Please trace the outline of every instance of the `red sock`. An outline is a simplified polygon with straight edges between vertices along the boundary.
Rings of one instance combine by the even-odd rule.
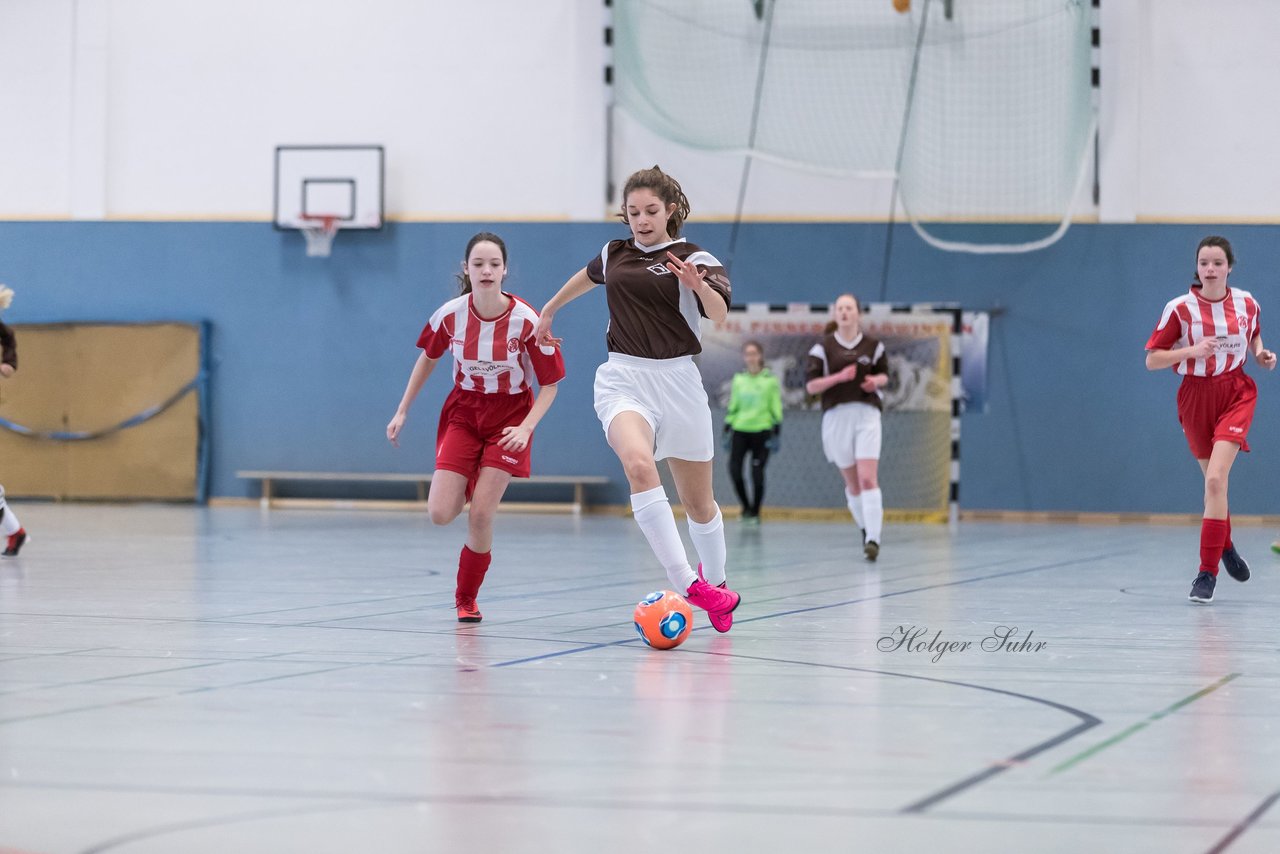
[[[460,554],[459,565],[455,595],[456,604],[461,605],[464,601],[473,603],[476,598],[490,564],[492,552],[476,553],[464,545]]]
[[[1223,548],[1227,538],[1229,527],[1227,520],[1204,518],[1202,524],[1200,547],[1200,571],[1207,572],[1215,576],[1218,574]]]

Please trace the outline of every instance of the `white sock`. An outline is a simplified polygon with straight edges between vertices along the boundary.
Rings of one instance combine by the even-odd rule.
[[[714,516],[708,523],[696,523],[690,518],[688,524],[691,539],[702,563],[703,576],[709,585],[716,586],[726,581],[726,562],[727,558],[722,516],[718,504]]]
[[[645,492],[632,494],[631,501],[634,517],[677,593],[684,595],[697,578],[696,574],[689,564],[683,543],[680,537],[669,501],[663,488],[659,486]]]
[[[855,494],[846,489],[845,492],[848,506],[856,525],[861,529],[865,529],[866,526],[863,520],[863,506],[861,494]]]
[[[860,494],[866,524],[865,528],[868,541],[880,542],[883,520],[883,512],[882,493],[880,488],[865,490]]]
[[[12,510],[12,508],[3,503],[3,499],[0,499],[0,536],[9,536],[21,529],[21,524]]]

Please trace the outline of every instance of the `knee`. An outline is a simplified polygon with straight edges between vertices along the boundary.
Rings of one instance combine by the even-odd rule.
[[[1205,491],[1206,497],[1219,497],[1226,494],[1228,480],[1225,474],[1210,471],[1206,474],[1205,481]]]
[[[450,524],[459,514],[460,508],[443,507],[436,505],[428,505],[428,514],[431,521],[434,525],[441,526]]]
[[[860,491],[874,490],[878,488],[878,479],[874,476],[858,476],[858,483]]]
[[[469,512],[468,522],[470,531],[474,533],[487,533],[492,531],[496,514],[496,510],[492,508],[477,509],[474,503]]]
[[[642,455],[629,455],[621,460],[626,478],[633,484],[650,482],[658,479],[657,475],[656,466],[652,460]]]
[[[713,520],[719,508],[713,498],[703,502],[692,502],[684,504],[684,509],[687,516],[690,521],[701,525],[705,525]]]

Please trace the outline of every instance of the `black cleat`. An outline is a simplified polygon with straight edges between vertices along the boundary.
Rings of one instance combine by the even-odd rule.
[[[877,559],[879,554],[880,548],[877,542],[872,540],[873,541],[867,541],[864,546],[864,556],[868,562],[875,562]]]
[[[1227,573],[1235,580],[1239,582],[1244,582],[1250,579],[1250,568],[1248,564],[1232,545],[1224,548],[1222,555],[1222,563]]]
[[[1205,571],[1200,571],[1193,583],[1189,597],[1190,602],[1197,604],[1208,604],[1212,602],[1216,580],[1214,575]]]

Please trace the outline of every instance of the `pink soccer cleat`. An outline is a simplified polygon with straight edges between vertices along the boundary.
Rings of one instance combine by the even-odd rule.
[[[690,603],[707,611],[712,627],[721,633],[729,631],[732,624],[732,612],[740,605],[741,598],[739,594],[723,586],[713,587],[703,580],[699,571],[699,580],[694,582],[684,596]]]
[[[719,632],[724,633],[729,631],[732,625],[733,620],[732,611],[720,614],[708,614],[709,620],[712,626]],[[699,580],[705,582],[705,578],[703,574],[702,564],[699,563],[696,570]],[[713,587],[722,590],[727,590],[727,580]]]

